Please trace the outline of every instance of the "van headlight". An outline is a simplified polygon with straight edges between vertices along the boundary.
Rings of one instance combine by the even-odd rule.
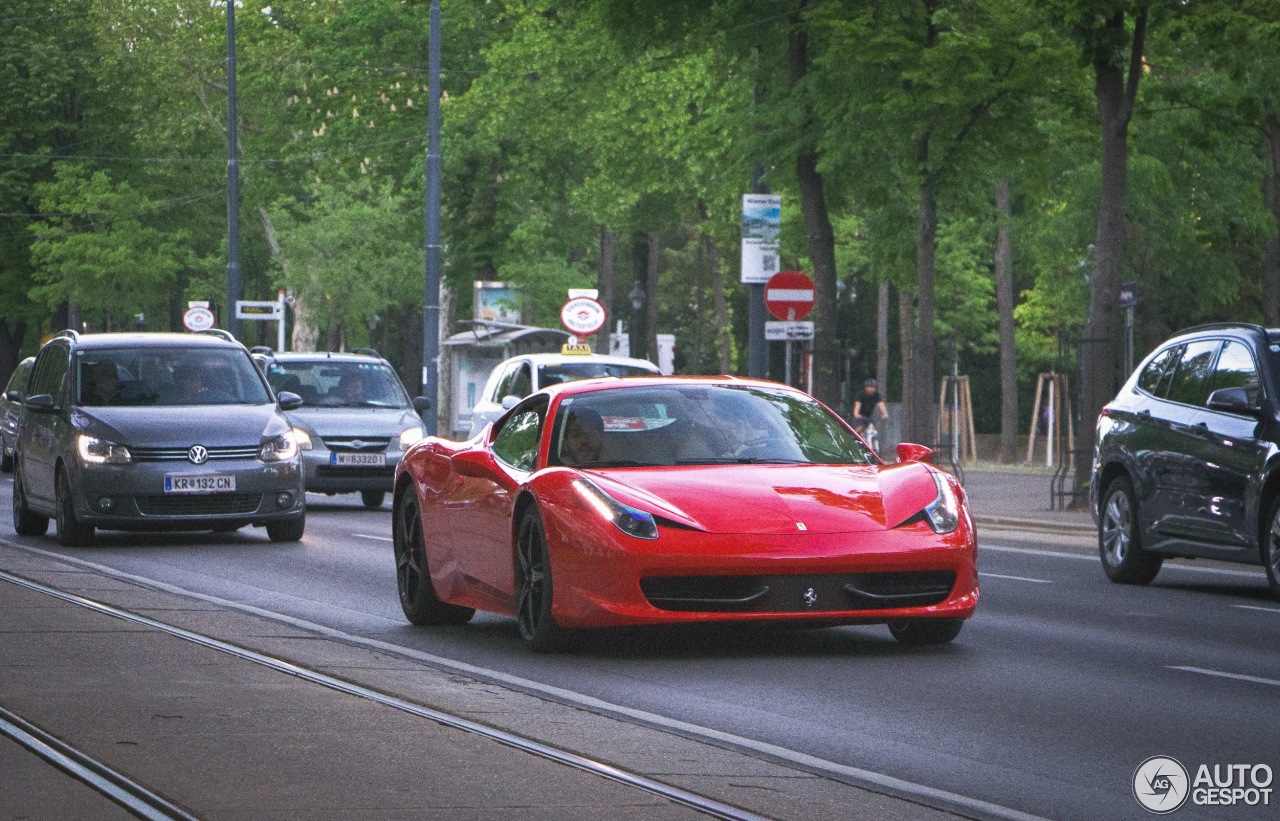
[[[262,445],[260,449],[259,459],[265,462],[285,462],[294,459],[299,451],[297,440],[292,430],[280,435]]]
[[[79,434],[77,442],[77,449],[82,462],[88,464],[129,464],[132,460],[131,455],[127,447],[113,442],[83,434]]]
[[[303,428],[293,427],[293,433],[299,450],[308,451],[313,449],[313,444],[310,435]]]

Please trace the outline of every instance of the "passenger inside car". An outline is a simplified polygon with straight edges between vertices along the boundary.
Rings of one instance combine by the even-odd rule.
[[[93,406],[119,404],[122,398],[116,363],[109,361],[103,361],[90,365],[88,371],[89,379],[83,390],[83,404]]]
[[[595,410],[585,409],[572,409],[565,425],[560,453],[561,460],[564,464],[572,466],[599,461],[604,431],[603,419]]]

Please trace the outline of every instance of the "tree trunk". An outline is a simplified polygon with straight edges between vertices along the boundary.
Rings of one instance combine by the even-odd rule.
[[[646,345],[647,335],[645,329],[644,312],[635,310],[630,301],[630,295],[628,295],[628,317],[629,355],[634,358],[647,358]],[[646,235],[637,231],[632,238],[632,252],[631,256],[633,285],[638,284],[643,291],[647,277],[649,251]]]
[[[1015,301],[1011,255],[1010,231],[1012,214],[1009,182],[1007,178],[1001,180],[996,189],[996,205],[998,224],[994,262],[999,328],[1001,404],[1001,439],[999,461],[1006,464],[1015,462],[1017,457],[1019,411],[1016,360],[1014,311]]]
[[[606,311],[606,321],[597,344],[598,353],[609,353],[609,341],[615,314],[614,303],[614,281],[615,253],[614,234],[608,226],[602,226],[600,230],[600,267],[597,280],[598,300]]]
[[[909,337],[912,350],[912,369],[904,374],[904,383],[909,383],[910,402],[903,402],[903,437],[908,441],[931,443],[936,440],[935,417],[935,389],[934,288],[937,245],[937,212],[935,184],[927,170],[928,136],[921,138],[918,149],[921,162],[921,177],[918,195],[917,276],[913,335]]]
[[[17,321],[11,326],[9,320],[0,318],[0,391],[7,384],[17,365],[21,360],[21,348],[26,335],[27,327],[25,322]]]
[[[914,296],[904,289],[899,289],[898,294],[900,353],[902,380],[901,414],[902,418],[899,423],[900,442],[916,442],[922,444],[933,441],[933,434],[931,430],[927,439],[915,439],[908,436],[907,418],[909,409],[912,407],[915,382],[910,376],[914,369],[915,346],[909,342],[916,336],[916,316],[914,304]]]
[[[706,240],[708,253],[708,264],[713,292],[713,301],[716,323],[716,343],[718,352],[719,374],[731,374],[732,338],[729,317],[726,291],[723,277],[720,269],[718,253],[714,240],[708,236]]]
[[[656,338],[657,332],[658,300],[661,253],[660,237],[657,231],[648,233],[648,248],[645,290],[646,296],[644,311],[646,358],[655,364],[659,364],[659,351]]]
[[[1264,292],[1264,317],[1268,327],[1280,326],[1280,112],[1269,111],[1264,126],[1266,138],[1267,165],[1263,183],[1264,202],[1274,219],[1271,236],[1267,240],[1264,257],[1263,270]]]
[[[1095,443],[1095,420],[1116,389],[1121,332],[1119,296],[1125,246],[1125,214],[1127,194],[1127,135],[1142,69],[1147,10],[1141,6],[1135,19],[1127,79],[1124,64],[1114,58],[1115,54],[1104,54],[1094,58],[1095,96],[1099,114],[1102,152],[1099,211],[1094,248],[1094,264],[1090,288],[1090,301],[1081,349],[1081,393],[1075,471],[1074,506],[1078,508],[1088,505],[1087,489],[1091,476],[1091,459],[1083,456],[1092,453]],[[1126,30],[1126,14],[1119,10],[1107,21],[1109,31],[1121,34]]]
[[[879,285],[877,291],[876,371],[876,376],[879,387],[879,391],[887,400],[888,394],[889,352],[889,331],[890,287],[887,281],[882,281]],[[851,387],[855,394],[860,389],[856,384]]]
[[[815,286],[814,331],[812,367],[813,371],[813,395],[833,408],[840,405],[840,370],[842,352],[838,343],[837,320],[838,292],[836,278],[834,235],[825,198],[824,181],[818,170],[819,158],[816,148],[804,147],[796,155],[796,168],[802,211],[806,227],[807,247],[813,269],[811,273]],[[806,76],[808,68],[807,35],[798,24],[789,31],[788,50],[789,86],[795,89]],[[804,132],[810,131],[816,116],[807,97],[803,108]]]

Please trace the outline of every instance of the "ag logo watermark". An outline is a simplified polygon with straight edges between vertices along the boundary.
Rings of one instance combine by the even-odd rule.
[[[1166,814],[1178,809],[1186,802],[1189,792],[1189,779],[1187,770],[1175,759],[1165,756],[1154,756],[1143,762],[1134,773],[1133,782],[1133,794],[1144,809],[1157,814]]]
[[[1165,814],[1175,812],[1189,800],[1195,806],[1269,806],[1272,792],[1273,772],[1271,766],[1264,764],[1199,764],[1193,776],[1178,760],[1168,756],[1154,756],[1144,761],[1133,774],[1132,788],[1134,796],[1143,808],[1155,814]]]

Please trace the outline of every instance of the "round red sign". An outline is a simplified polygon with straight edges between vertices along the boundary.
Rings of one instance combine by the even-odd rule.
[[[798,271],[780,271],[769,279],[765,288],[765,305],[772,315],[783,320],[800,320],[810,313],[815,303],[815,287],[811,278],[805,273]]]
[[[586,297],[579,297],[568,300],[562,308],[561,317],[562,323],[567,330],[579,337],[590,336],[598,331],[604,326],[606,319],[606,313],[602,305],[594,299]]]

